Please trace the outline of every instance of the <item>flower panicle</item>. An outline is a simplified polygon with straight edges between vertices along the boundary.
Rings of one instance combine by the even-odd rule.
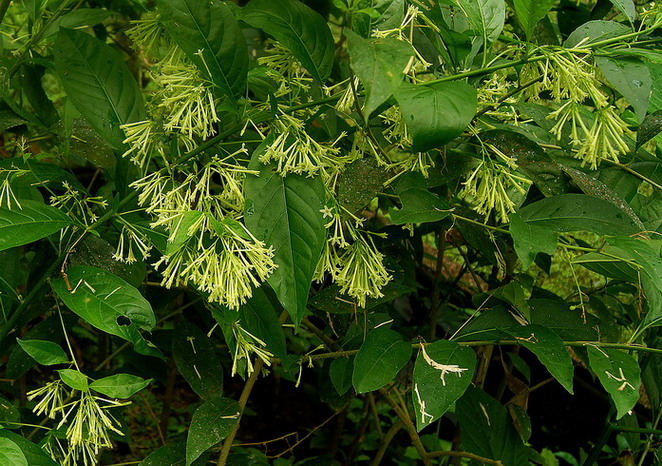
[[[356,300],[359,307],[365,307],[367,298],[378,298],[383,296],[381,290],[392,278],[383,264],[384,256],[378,251],[370,237],[366,239],[364,235],[358,235],[357,240],[347,248],[340,258],[340,269],[334,278],[341,288],[341,292],[347,294]]]

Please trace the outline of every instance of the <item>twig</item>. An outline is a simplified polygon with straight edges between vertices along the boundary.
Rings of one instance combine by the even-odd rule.
[[[422,458],[423,464],[428,465],[430,464],[426,451],[418,434],[409,414],[403,411],[398,402],[394,400],[386,389],[382,388],[380,392],[389,405],[391,405],[399,419],[402,421],[404,427],[407,431],[414,447]]]
[[[279,458],[285,454],[290,452],[300,444],[312,435],[318,430],[325,426],[329,422],[341,412],[339,411],[335,412],[328,418],[320,424],[314,427],[307,435],[303,437],[290,447],[282,452],[276,455],[272,456],[267,456],[267,458]]]
[[[238,402],[240,407],[240,413],[235,427],[229,435],[228,435],[223,443],[217,465],[221,466],[225,465],[231,449],[235,437],[238,431],[242,415],[253,387],[264,365],[263,360],[258,358],[255,364],[254,369],[244,386]]]
[[[388,447],[394,437],[402,428],[404,424],[401,420],[397,420],[395,424],[393,424],[384,437],[379,449],[376,454],[371,464],[373,466],[378,466],[381,462]]]
[[[460,451],[435,451],[427,454],[427,458],[445,457],[443,456],[454,457],[458,457],[467,458],[473,460],[478,461],[484,464],[490,464],[498,466],[503,466],[503,463],[501,461],[488,458],[477,455],[472,453]]]

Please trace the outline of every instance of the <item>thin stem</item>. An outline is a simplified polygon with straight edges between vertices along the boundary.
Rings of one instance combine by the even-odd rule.
[[[238,417],[235,427],[232,431],[226,438],[223,443],[217,465],[220,466],[224,466],[227,460],[235,437],[238,431],[243,412],[255,383],[264,365],[263,360],[258,358],[255,364],[254,369],[244,386],[238,402],[240,407],[240,411]]]
[[[584,347],[593,346],[601,348],[610,348],[634,351],[657,354],[662,354],[662,349],[655,348],[639,345],[623,343],[614,343],[594,341],[563,341],[564,346],[577,347]],[[471,347],[493,345],[519,345],[518,340],[477,340],[475,341],[456,341],[457,345]],[[359,350],[345,350],[339,351],[305,356],[306,361],[310,360],[314,361],[344,357],[349,357],[357,354]],[[419,348],[430,343],[412,343],[412,348]],[[271,362],[278,362],[278,359],[274,358]]]
[[[409,435],[413,445],[421,457],[424,465],[429,465],[428,455],[416,430],[411,418],[407,412],[403,411],[398,402],[394,400],[386,389],[382,388],[380,392],[389,405],[393,408],[396,414],[403,424]]]
[[[480,462],[484,464],[488,464],[500,466],[504,466],[501,461],[488,458],[477,455],[472,453],[460,451],[435,451],[427,454],[427,458],[434,458],[447,456],[450,457],[456,457],[465,458]]]
[[[392,425],[385,435],[383,439],[379,449],[376,454],[371,464],[373,466],[378,466],[381,462],[384,456],[387,449],[395,435],[403,428],[404,424],[401,420],[399,420]]]

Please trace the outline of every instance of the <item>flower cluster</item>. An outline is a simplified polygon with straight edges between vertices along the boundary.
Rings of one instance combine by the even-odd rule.
[[[99,453],[103,448],[112,448],[111,431],[123,437],[119,421],[109,412],[110,408],[125,406],[128,402],[113,400],[93,395],[89,389],[83,391],[73,390],[69,393],[60,379],[28,393],[28,400],[32,401],[41,398],[32,410],[38,415],[44,414],[52,419],[61,418],[56,428],[59,429],[66,425],[65,437],[67,442],[65,447],[56,436],[50,436],[47,445],[47,451],[64,466],[97,464]]]
[[[475,209],[478,213],[488,216],[495,210],[497,220],[504,222],[508,221],[509,214],[515,211],[515,204],[512,200],[509,191],[514,190],[524,195],[531,181],[515,172],[517,165],[514,160],[504,154],[496,147],[489,144],[485,145],[481,144],[482,160],[469,174],[463,184],[461,195],[472,201]]]
[[[92,223],[97,220],[98,216],[94,211],[95,207],[107,208],[107,201],[101,196],[84,196],[77,190],[72,187],[71,184],[65,181],[62,185],[65,191],[62,195],[52,195],[50,199],[50,204],[54,207],[62,209],[67,211],[71,217],[80,221],[87,227]]]
[[[551,131],[558,139],[562,139],[564,127],[570,124],[570,143],[577,149],[574,156],[582,161],[582,165],[589,164],[595,170],[602,160],[608,159],[617,162],[619,155],[626,153],[629,149],[624,137],[630,133],[628,127],[617,114],[615,109],[609,102],[607,95],[601,90],[596,67],[587,61],[588,52],[551,49],[541,49],[546,58],[537,62],[525,65],[522,71],[522,79],[541,77],[539,81],[524,91],[529,98],[535,100],[539,98],[541,92],[548,91],[557,102],[566,100],[559,108],[548,115],[549,119],[555,119],[556,123]],[[583,104],[588,100],[595,109],[590,113]]]

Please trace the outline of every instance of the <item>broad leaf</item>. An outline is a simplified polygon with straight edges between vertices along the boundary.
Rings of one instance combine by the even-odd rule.
[[[352,379],[354,358],[350,357],[345,358],[341,357],[342,358],[337,358],[332,361],[329,367],[329,375],[332,383],[339,395],[344,395],[352,386]]]
[[[17,338],[17,341],[22,349],[27,353],[38,363],[44,365],[54,365],[68,362],[69,359],[63,349],[55,342],[44,340],[22,340]]]
[[[346,31],[348,42],[348,51],[350,55],[352,69],[366,88],[365,109],[366,120],[382,104],[387,101],[398,88],[403,79],[405,69],[414,53],[411,46],[405,42],[390,38],[371,40],[365,39],[350,31]]]
[[[649,68],[638,58],[624,57],[616,58],[596,56],[594,60],[609,82],[633,107],[639,121],[642,122],[647,112],[649,99],[652,87],[652,79]]]
[[[518,213],[524,223],[531,225],[545,227],[556,232],[564,232],[584,230],[593,232],[600,235],[615,235],[632,234],[640,231],[633,220],[610,202],[591,196],[579,194],[566,194],[558,196],[551,197],[528,205],[520,209]],[[520,238],[514,238],[516,242]]]
[[[613,5],[624,14],[629,19],[630,23],[633,23],[637,15],[635,5],[633,0],[610,0]]]
[[[536,325],[543,326],[552,331],[563,340],[568,341],[574,340],[591,341],[596,341],[599,337],[596,327],[599,328],[600,321],[594,316],[590,314],[582,316],[582,310],[571,310],[569,303],[564,300],[542,299],[533,299],[528,301],[531,311],[531,323]]]
[[[586,22],[580,26],[568,36],[563,45],[567,48],[572,48],[576,46],[581,42],[584,46],[597,42],[614,38],[632,32],[631,28],[614,21],[595,20]]]
[[[312,278],[324,245],[326,235],[325,222],[320,211],[323,207],[325,196],[323,183],[317,178],[308,178],[293,174],[282,177],[273,171],[271,166],[262,164],[258,159],[260,151],[259,147],[253,155],[250,168],[259,171],[259,176],[247,175],[244,188],[246,198],[245,221],[246,225],[256,238],[273,247],[275,252],[274,261],[278,266],[268,280],[279,300],[297,325],[301,320],[305,311]]]
[[[246,87],[249,61],[248,48],[242,30],[230,9],[225,3],[218,1],[172,0],[160,0],[158,4],[158,9],[162,16],[164,24],[171,37],[197,67],[224,95],[239,96],[243,94]]]
[[[89,387],[94,390],[109,397],[123,399],[127,399],[143,389],[150,383],[152,379],[143,379],[143,378],[128,374],[118,374],[102,378],[90,383]]]
[[[547,16],[547,14],[556,3],[556,0],[514,0],[514,9],[518,19],[524,30],[527,38],[530,41],[533,37],[533,32],[538,22],[542,19]]]
[[[6,440],[10,440],[20,448],[24,455],[29,466],[57,466],[57,463],[51,459],[45,451],[38,445],[26,439],[22,436],[11,432],[5,429],[0,429],[0,439]]]
[[[442,146],[461,134],[473,118],[477,108],[476,91],[473,87],[461,82],[450,82],[448,83],[439,83],[427,86],[402,83],[396,92],[395,97],[401,109],[405,123],[409,129],[413,138],[412,151],[422,152]]]
[[[463,396],[458,400],[455,411],[462,431],[461,444],[463,450],[488,458],[501,461],[503,465],[512,466],[529,464],[528,453],[520,436],[511,421],[506,408],[493,398],[479,388],[469,387]]]
[[[469,24],[472,30],[475,35],[482,38],[485,45],[485,49],[498,38],[504,26],[506,5],[504,0],[453,0],[453,3],[457,5],[466,16]]]
[[[57,33],[60,27],[73,29],[82,27],[83,26],[92,26],[102,22],[113,14],[111,11],[103,9],[93,8],[81,8],[72,10],[51,22],[49,21],[43,33],[44,38]]]
[[[383,167],[379,167],[373,158],[362,158],[345,166],[338,182],[338,198],[342,206],[353,213],[364,207],[384,189],[384,183],[389,179],[388,172]]]
[[[396,191],[402,203],[402,209],[393,208],[389,209],[389,214],[393,223],[397,225],[408,223],[419,223],[434,222],[449,216],[452,210],[446,201],[426,189],[425,180],[421,174],[414,172],[403,175],[396,187]]]
[[[403,341],[398,333],[386,327],[381,327],[370,332],[355,357],[352,382],[358,394],[380,389],[395,378],[397,374],[407,362],[411,355],[412,349],[410,343]]]
[[[652,114],[646,116],[646,117],[640,125],[637,131],[636,144],[637,149],[656,136],[662,131],[662,110],[658,110]]]
[[[160,356],[160,352],[140,335],[140,330],[151,331],[155,325],[156,321],[150,303],[142,297],[139,291],[127,282],[112,274],[95,267],[85,266],[72,266],[67,269],[67,282],[62,278],[53,281],[52,287],[60,299],[75,313],[91,325],[109,334],[117,336],[133,343],[137,352],[149,355]]]
[[[10,402],[4,398],[0,397],[0,427],[7,428],[11,429],[20,427],[20,414],[17,408]]]
[[[194,413],[188,433],[186,448],[186,464],[189,465],[208,449],[217,444],[230,434],[235,427],[241,414],[241,409],[238,403],[233,400],[226,398],[219,397],[205,401]]]
[[[4,466],[30,466],[23,452],[17,444],[8,438],[0,438],[0,463]]]
[[[517,211],[510,216],[509,230],[514,240],[514,245],[517,255],[520,259],[525,270],[529,268],[538,253],[543,253],[551,255],[555,252],[558,239],[557,234],[552,230],[545,226],[528,223],[523,220]]]
[[[573,382],[574,370],[571,357],[565,347],[563,340],[553,331],[540,325],[526,325],[528,326],[511,328],[505,331],[514,337],[518,343],[528,349],[536,355],[540,361],[569,393],[573,394]]]
[[[145,112],[142,96],[139,86],[119,53],[109,46],[88,34],[82,31],[61,28],[58,34],[54,49],[55,69],[62,86],[76,108],[97,132],[110,144],[117,149],[122,147],[125,135],[118,125],[144,120]]]
[[[266,343],[266,348],[279,358],[284,359],[286,355],[286,344],[282,326],[278,318],[278,314],[283,309],[278,306],[278,311],[273,302],[267,290],[265,286],[255,289],[251,298],[239,308],[238,316],[241,326],[250,333]]]
[[[330,76],[334,58],[334,41],[326,21],[316,12],[297,0],[280,0],[276,2],[269,0],[253,0],[242,9],[240,19],[252,26],[263,30],[291,51],[294,55],[316,80],[323,82]]]
[[[178,370],[198,395],[206,400],[221,396],[223,392],[223,369],[210,340],[198,327],[186,321],[182,321],[175,330],[172,342],[172,353]]]
[[[615,256],[627,259],[632,260],[641,267],[640,274],[637,274],[637,279],[632,282],[636,283],[641,283],[646,296],[647,306],[649,310],[645,318],[645,323],[650,324],[662,324],[662,260],[659,243],[654,241],[624,237],[610,238],[607,243],[615,249]]]
[[[465,391],[472,381],[476,363],[476,355],[472,349],[447,340],[440,340],[425,346],[419,352],[414,366],[413,379],[412,399],[416,418],[416,424],[419,431],[445,414],[448,410]]]
[[[636,404],[639,398],[640,370],[637,361],[631,356],[624,352],[615,349],[601,348],[588,346],[589,363],[592,370],[598,377],[602,385],[612,398],[617,410],[617,418],[619,419],[629,412]]]
[[[73,223],[64,212],[34,200],[21,200],[21,208],[13,205],[11,210],[4,206],[0,208],[0,251],[14,247],[24,245],[43,238],[52,234]]]
[[[73,369],[63,369],[57,371],[60,377],[63,382],[74,390],[85,391],[87,390],[89,385],[87,376],[81,372],[77,370]]]

